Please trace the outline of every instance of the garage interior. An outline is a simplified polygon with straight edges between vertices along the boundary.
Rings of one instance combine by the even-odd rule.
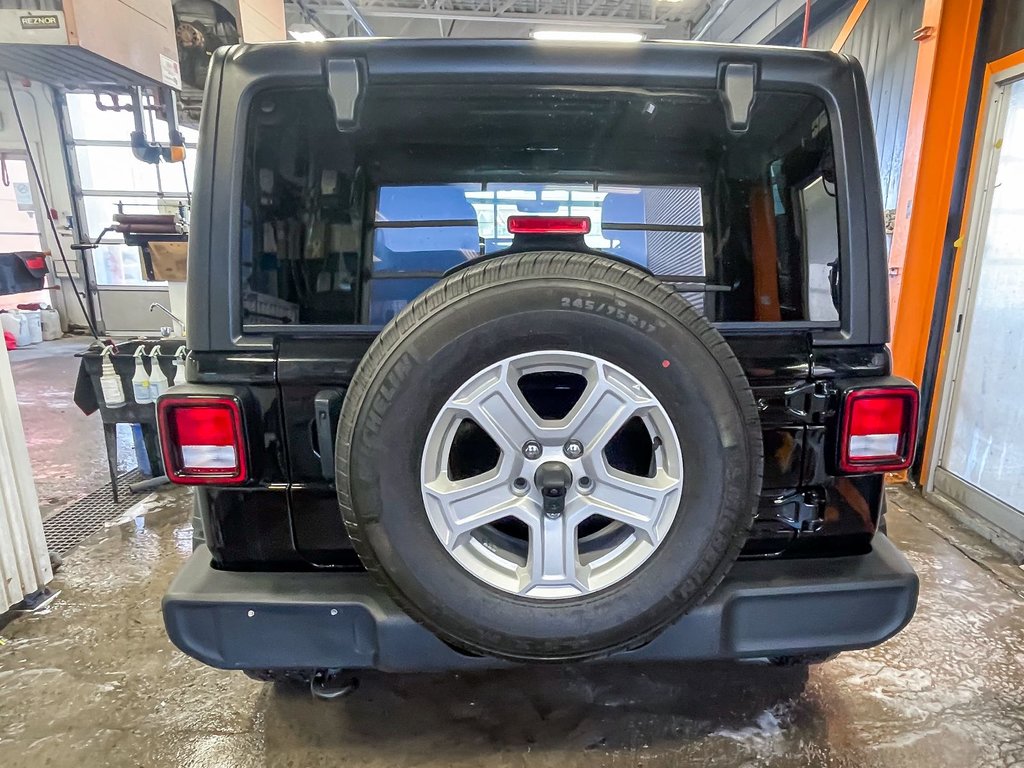
[[[1024,330],[1024,250],[1012,234],[1024,221],[1024,4],[1012,0],[302,0],[0,0],[0,264],[0,316],[8,343],[0,351],[0,577],[0,765],[152,766],[421,765],[1024,766],[1024,432],[1017,427]],[[864,69],[874,123],[886,228],[893,372],[921,388],[920,427],[914,466],[886,479],[888,537],[906,554],[921,580],[918,610],[910,626],[886,643],[809,666],[753,663],[544,665],[454,674],[360,674],[358,691],[334,702],[201,665],[172,646],[161,619],[161,598],[193,548],[191,492],[163,479],[152,393],[120,392],[126,403],[116,411],[97,404],[113,356],[125,383],[139,370],[170,387],[183,370],[186,254],[207,60],[219,45],[289,40],[298,45],[339,37],[606,39],[617,45],[668,39],[804,47],[854,56]],[[102,354],[97,338],[116,339],[118,355]]]

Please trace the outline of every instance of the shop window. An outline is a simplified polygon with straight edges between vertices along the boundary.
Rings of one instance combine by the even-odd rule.
[[[187,217],[195,163],[197,132],[193,129],[182,127],[186,143],[186,160],[182,163],[145,164],[135,158],[130,147],[130,135],[134,128],[134,119],[130,111],[114,109],[113,97],[104,96],[99,104],[93,93],[74,93],[66,95],[73,142],[72,146],[81,192],[79,201],[84,220],[82,224],[90,239],[95,240],[111,224],[116,213],[176,213],[182,209]],[[103,233],[99,248],[92,250],[93,265],[98,285],[127,285],[146,284],[139,248],[126,246],[118,233]],[[149,139],[166,143],[168,136],[166,122],[155,119],[151,104],[147,104],[145,128]],[[118,102],[122,107],[128,104],[128,97],[122,95]]]

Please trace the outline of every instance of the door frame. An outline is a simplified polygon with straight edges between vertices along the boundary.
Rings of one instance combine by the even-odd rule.
[[[975,295],[974,289],[981,269],[985,240],[985,229],[991,210],[993,185],[1000,156],[996,142],[1004,130],[1007,114],[1005,95],[1009,84],[1024,79],[1024,49],[987,65],[968,179],[966,205],[956,246],[959,251],[952,292],[957,301],[950,303],[940,357],[939,392],[933,403],[929,421],[930,427],[926,447],[922,482],[925,493],[962,509],[967,509],[1016,538],[1024,540],[1024,514],[988,493],[956,476],[940,465],[950,438],[951,412],[958,389],[958,376],[971,326]]]

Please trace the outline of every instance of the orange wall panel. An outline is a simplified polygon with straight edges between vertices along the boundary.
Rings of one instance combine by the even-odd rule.
[[[921,384],[945,238],[973,59],[977,41],[982,0],[926,0],[921,27],[917,37],[920,42],[893,238],[890,253],[890,301],[893,326],[892,347],[895,373]]]

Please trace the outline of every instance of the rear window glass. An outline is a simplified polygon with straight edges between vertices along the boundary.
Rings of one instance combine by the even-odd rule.
[[[705,265],[702,197],[700,187],[641,187],[611,184],[581,185],[529,183],[465,183],[444,185],[387,186],[379,190],[374,222],[372,276],[368,294],[370,323],[386,323],[407,301],[414,280],[428,282],[469,260],[511,248],[515,239],[508,227],[509,216],[586,217],[591,229],[583,238],[585,246],[640,265],[686,289],[691,284],[687,297],[698,306],[703,307]],[[387,279],[408,281],[389,285]]]
[[[243,318],[246,325],[383,324],[452,268],[520,246],[507,224],[510,216],[587,217],[591,229],[582,239],[566,237],[564,248],[598,251],[638,264],[663,279],[714,322],[839,323],[842,273],[834,156],[827,113],[815,97],[789,93],[758,93],[746,132],[730,131],[718,92],[653,93],[611,89],[505,88],[484,94],[460,87],[406,89],[395,86],[368,92],[356,131],[338,131],[327,95],[321,88],[263,92],[255,100],[247,134],[242,211]]]

